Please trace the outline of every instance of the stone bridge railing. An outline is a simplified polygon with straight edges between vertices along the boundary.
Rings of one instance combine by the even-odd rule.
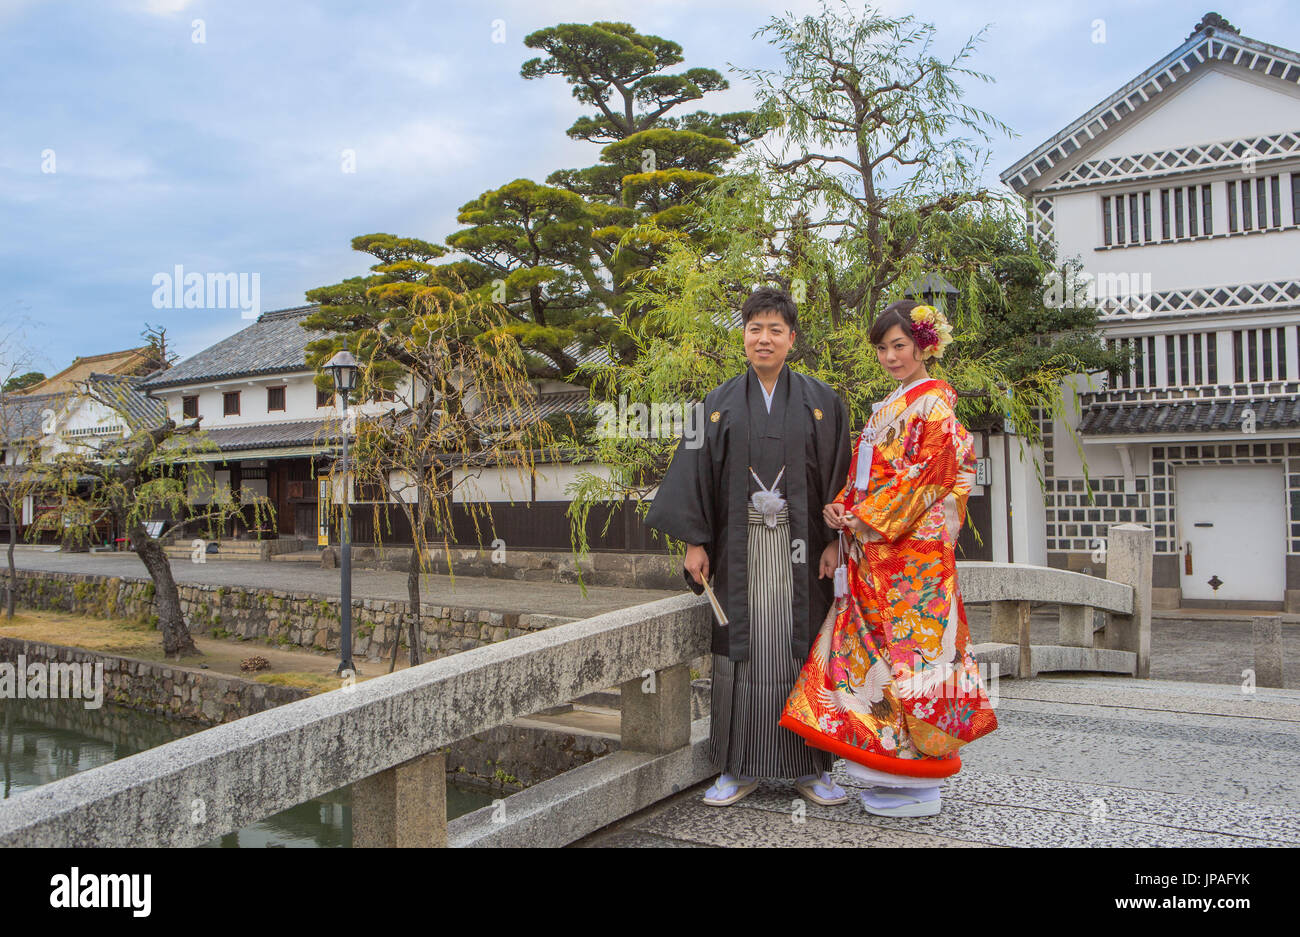
[[[1148,677],[1150,664],[1151,582],[1154,539],[1151,528],[1125,523],[1109,527],[1106,554],[1106,579],[1062,570],[1014,564],[959,562],[959,585],[965,604],[991,603],[992,643],[974,646],[973,655],[980,661],[998,662],[1001,676],[1031,677],[1044,671],[1100,671]],[[1030,643],[1030,602],[1059,604],[1057,643]]]
[[[352,785],[354,846],[566,845],[710,776],[707,718],[691,722],[689,662],[709,652],[709,609],[704,598],[685,594],[485,646],[246,717],[0,801],[0,846],[194,846],[345,786]],[[985,659],[1016,663],[1002,672],[1033,673],[1045,647],[1029,644],[1028,601],[1060,602],[1063,608],[1103,609],[1109,616],[1100,647],[1093,639],[1090,612],[1062,612],[1060,644],[1092,668],[1144,673],[1150,635],[1150,529],[1111,527],[1108,568],[1112,581],[1057,570],[994,564],[960,564],[960,582],[965,602],[993,602],[995,638],[1015,632],[1016,640],[978,646]],[[621,687],[622,749],[449,822],[446,817],[444,747],[477,733],[616,684]]]

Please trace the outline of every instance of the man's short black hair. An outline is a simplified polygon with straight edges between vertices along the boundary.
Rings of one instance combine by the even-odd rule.
[[[752,292],[743,305],[741,310],[743,323],[747,325],[753,316],[762,312],[773,311],[780,313],[790,331],[797,331],[797,307],[790,294],[785,290],[773,287],[760,287]]]

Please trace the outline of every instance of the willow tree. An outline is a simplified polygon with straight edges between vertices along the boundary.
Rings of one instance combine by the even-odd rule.
[[[449,267],[425,264],[417,276],[411,263],[402,263],[399,277],[386,263],[374,266],[374,275],[308,293],[325,304],[303,322],[305,327],[332,333],[308,344],[308,362],[318,367],[344,346],[359,360],[358,402],[374,398],[379,390],[397,393],[399,406],[383,414],[357,419],[352,467],[353,483],[382,493],[383,499],[374,503],[376,537],[393,531],[386,512],[394,505],[404,516],[413,539],[407,569],[407,639],[411,665],[420,663],[421,571],[433,569],[440,558],[453,574],[450,549],[455,537],[456,505],[465,511],[482,542],[482,521],[492,521],[486,493],[475,487],[473,468],[497,470],[528,481],[537,463],[558,460],[550,427],[538,419],[527,354],[508,316],[495,304],[487,302]],[[328,378],[321,377],[319,387],[328,388]],[[394,639],[394,662],[399,641]]]
[[[39,515],[30,529],[34,532],[46,530],[62,534],[65,545],[73,547],[88,545],[106,520],[123,533],[148,572],[155,588],[155,602],[165,655],[176,656],[200,654],[183,617],[177,585],[158,533],[150,530],[149,521],[169,519],[183,520],[200,530],[215,532],[230,519],[251,512],[254,527],[269,524],[275,510],[264,496],[246,490],[236,493],[213,488],[204,461],[219,449],[199,431],[199,419],[180,425],[159,413],[159,407],[134,389],[130,378],[105,379],[101,377],[79,383],[73,400],[77,405],[98,404],[105,433],[66,440],[68,448],[30,466],[30,481],[52,505]]]
[[[1012,136],[1011,130],[988,113],[965,103],[963,82],[993,80],[964,64],[974,53],[983,32],[971,37],[945,62],[932,52],[936,28],[910,17],[888,18],[868,9],[858,14],[844,1],[838,14],[822,0],[820,15],[774,17],[754,34],[768,37],[786,61],[783,69],[740,69],[754,85],[763,121],[781,129],[763,142],[780,139],[781,151],[759,144],[740,171],[761,173],[785,217],[773,219],[773,236],[788,239],[795,250],[819,234],[808,261],[805,279],[819,290],[833,327],[848,319],[872,317],[885,301],[929,270],[918,249],[927,240],[933,245],[942,229],[935,223],[967,206],[992,206],[1006,199],[981,185],[994,133]]]
[[[6,321],[0,325],[0,441],[8,457],[0,457],[0,507],[5,512],[8,536],[6,555],[8,575],[6,587],[5,616],[12,621],[15,610],[17,577],[14,551],[19,535],[19,519],[27,498],[38,493],[26,454],[38,451],[44,419],[41,411],[51,405],[60,406],[60,398],[45,394],[38,398],[15,393],[44,379],[43,373],[27,370],[33,357],[23,322]]]

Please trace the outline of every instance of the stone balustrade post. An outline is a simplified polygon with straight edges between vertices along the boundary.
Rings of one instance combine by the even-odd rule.
[[[620,687],[621,722],[620,735],[622,750],[654,754],[664,754],[686,746],[690,740],[690,710],[691,690],[689,666],[683,662],[622,683]]]
[[[995,601],[990,603],[991,609],[991,639],[993,643],[1015,644],[1019,647],[1018,666],[1015,676],[1019,678],[1030,678],[1034,676],[1030,638],[1030,621],[1031,607],[1029,601]]]
[[[1105,648],[1133,651],[1136,655],[1135,677],[1150,677],[1150,657],[1153,553],[1154,549],[1154,534],[1151,528],[1135,524],[1117,524],[1109,527],[1106,555],[1106,575],[1108,579],[1131,586],[1134,590],[1134,610],[1132,615],[1109,614],[1105,633]]]
[[[446,801],[446,756],[440,751],[410,760],[355,783],[352,787],[353,848],[446,847],[448,843]]]
[[[1256,616],[1252,618],[1252,639],[1254,656],[1255,682],[1256,686],[1284,688],[1284,679],[1281,616]]]
[[[1087,606],[1061,604],[1059,608],[1058,641],[1062,646],[1083,647],[1094,647],[1093,635],[1094,608]]]

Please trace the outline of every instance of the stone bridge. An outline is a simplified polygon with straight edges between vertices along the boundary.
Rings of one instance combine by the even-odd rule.
[[[994,642],[976,646],[976,658],[995,665],[1000,729],[963,752],[963,771],[948,782],[940,816],[909,820],[869,817],[855,803],[829,808],[804,803],[790,790],[771,784],[729,809],[708,808],[697,801],[712,771],[706,755],[707,719],[691,721],[689,663],[710,650],[707,600],[686,594],[517,637],[242,718],[0,802],[0,846],[195,846],[347,785],[352,785],[355,846],[764,845],[1148,845],[1293,844],[1300,840],[1300,814],[1293,808],[1300,785],[1300,693],[1149,680],[1151,530],[1122,524],[1110,530],[1107,580],[1054,569],[985,563],[960,564],[961,589],[966,603],[992,603]],[[621,686],[621,749],[448,823],[445,802],[445,746],[479,732],[613,686]],[[1059,603],[1062,610],[1056,643],[1033,643],[1027,606],[1030,601]],[[1117,673],[1125,675],[1052,677],[1050,671]],[[641,692],[652,672],[655,692]]]

